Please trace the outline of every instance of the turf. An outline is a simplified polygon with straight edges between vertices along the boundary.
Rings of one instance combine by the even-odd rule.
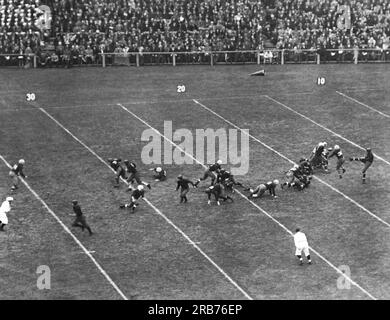
[[[384,113],[390,114],[389,93],[390,70],[388,65],[354,65],[266,66],[266,77],[249,77],[259,66],[184,66],[172,67],[52,69],[28,70],[2,69],[0,77],[0,153],[10,164],[23,157],[26,161],[27,182],[68,227],[72,224],[71,200],[78,199],[95,234],[91,237],[77,229],[72,231],[129,299],[247,299],[235,286],[179,232],[151,207],[142,202],[134,215],[118,208],[130,196],[123,183],[119,189],[113,188],[113,173],[92,154],[39,109],[41,107],[102,158],[118,157],[132,159],[138,164],[142,178],[151,182],[152,188],[146,198],[179,228],[241,288],[253,299],[370,299],[365,292],[353,285],[348,289],[338,289],[339,274],[313,252],[313,265],[298,266],[291,236],[281,227],[248,201],[236,194],[234,203],[208,206],[204,183],[189,192],[189,203],[182,205],[175,190],[175,178],[180,172],[193,179],[200,177],[204,169],[198,164],[164,164],[169,178],[163,182],[154,182],[148,169],[154,166],[142,163],[141,153],[147,142],[140,139],[148,126],[116,104],[120,104],[164,134],[164,120],[173,122],[173,130],[184,128],[195,134],[195,129],[232,129],[231,125],[193,101],[195,99],[237,126],[249,130],[251,135],[293,161],[308,155],[319,140],[341,145],[346,157],[364,155],[362,150],[266,97],[271,97],[363,148],[370,145],[378,156],[390,162],[389,119],[336,93],[342,92]],[[1,299],[121,299],[119,295],[81,249],[28,190],[22,185],[13,195],[15,199],[7,232],[0,234]],[[349,267],[351,278],[375,298],[389,300],[390,228],[320,181],[314,179],[309,188],[302,192],[278,189],[275,201],[267,195],[254,202],[291,231],[300,226],[307,235],[311,246],[337,268]],[[389,224],[390,166],[377,158],[368,173],[367,184],[362,185],[360,179],[361,164],[346,162],[346,175],[340,180],[335,170],[335,160],[330,161],[331,174],[316,173],[318,177]],[[293,165],[255,139],[250,139],[250,165],[248,174],[235,178],[252,187],[270,179],[284,180],[284,173]],[[51,267],[51,290],[37,290],[37,268],[40,264]],[[0,195],[2,200],[9,192],[8,168],[0,161]],[[36,102],[25,101],[28,91],[36,94]],[[327,78],[324,86],[316,85],[318,76]],[[185,85],[185,93],[177,93],[177,85]]]

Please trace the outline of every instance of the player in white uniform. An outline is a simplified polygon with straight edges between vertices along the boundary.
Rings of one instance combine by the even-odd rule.
[[[309,264],[313,263],[311,261],[310,255],[308,242],[306,236],[303,232],[302,233],[298,227],[294,235],[294,242],[296,247],[296,251],[295,254],[298,258],[300,261],[300,265],[303,265],[302,252],[303,251],[308,261],[308,265]]]
[[[5,231],[4,228],[4,226],[8,224],[8,220],[7,213],[10,212],[11,208],[10,204],[14,199],[11,197],[7,197],[0,207],[0,231]]]

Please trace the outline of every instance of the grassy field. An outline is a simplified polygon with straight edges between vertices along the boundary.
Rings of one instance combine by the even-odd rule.
[[[15,198],[6,233],[0,233],[0,299],[180,299],[390,299],[390,213],[388,207],[390,199],[390,66],[379,65],[354,65],[266,66],[266,77],[249,77],[260,66],[184,66],[174,67],[49,69],[29,70],[2,69],[0,75],[0,154],[10,165],[22,157],[26,160],[27,183],[36,196],[25,185],[11,195]],[[252,186],[276,178],[284,182],[284,173],[302,156],[308,156],[319,140],[340,145],[346,157],[364,155],[363,147],[371,146],[377,157],[368,172],[367,184],[360,183],[362,164],[346,162],[347,171],[343,179],[338,178],[334,160],[330,161],[331,174],[317,173],[309,188],[302,192],[278,189],[275,201],[267,195],[251,202],[237,192],[233,195],[235,202],[208,206],[204,191],[208,183],[202,183],[200,189],[191,189],[188,204],[180,205],[175,183],[177,175],[182,173],[193,179],[200,177],[204,170],[200,164],[163,165],[169,174],[165,182],[153,182],[149,165],[142,164],[141,152],[146,144],[140,137],[150,126],[164,134],[164,120],[173,122],[173,130],[179,129],[232,128],[250,129],[250,165],[248,174],[235,178]],[[144,180],[151,181],[152,189],[134,215],[118,208],[129,197],[125,184],[115,190],[113,173],[100,161],[111,157],[135,160]],[[307,234],[312,250],[313,265],[299,266],[294,254],[295,248],[290,233],[298,226]],[[95,234],[90,238],[86,232],[71,228],[72,199],[78,199]],[[37,268],[45,264],[51,269],[51,290],[37,290]],[[11,196],[7,165],[0,160],[0,199]],[[38,196],[68,228],[80,243],[74,239],[38,199]],[[340,274],[346,270],[346,276],[353,281],[347,289],[340,289],[336,284],[348,281]],[[26,101],[26,93],[35,93],[36,101]],[[317,86],[317,77],[326,78],[325,86]],[[177,93],[177,85],[185,85],[185,93]]]

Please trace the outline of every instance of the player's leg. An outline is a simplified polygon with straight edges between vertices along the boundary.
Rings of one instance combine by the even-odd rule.
[[[184,203],[188,202],[187,195],[187,194],[189,191],[188,187],[187,189],[182,190],[181,195],[181,202],[185,202]]]
[[[114,187],[117,188],[119,187],[119,181],[121,174],[120,170],[117,170],[115,174],[115,183]]]
[[[284,189],[284,186],[288,186],[289,187],[293,186],[294,180],[295,179],[293,173],[290,171],[289,170],[286,174],[286,179],[287,177],[286,181],[282,184],[281,183],[281,188]]]
[[[368,168],[372,165],[372,162],[365,162],[364,165],[364,167],[362,171],[362,183],[365,183],[366,179],[366,172]]]
[[[217,180],[217,176],[218,177],[216,173],[214,172],[210,172],[209,170],[208,175],[211,179],[211,185],[214,185]]]
[[[138,185],[140,185],[141,184],[147,186],[150,190],[151,188],[150,184],[144,181],[142,181],[138,172],[136,172],[133,176],[133,180],[134,178]]]
[[[218,206],[220,205],[220,201],[219,201],[221,193],[219,192],[214,191],[213,193],[215,200],[216,201]]]
[[[253,195],[258,193],[260,189],[260,185],[259,185],[254,189],[251,188],[249,189],[250,193],[248,196],[249,199],[253,197]]]
[[[210,171],[208,170],[206,170],[201,178],[200,178],[195,182],[195,186],[199,186],[198,185],[201,181],[206,180],[209,176]]]
[[[253,198],[257,198],[261,197],[264,193],[266,189],[265,185],[261,184],[258,187],[257,193],[256,191],[252,196]]]
[[[310,264],[312,263],[309,250],[308,247],[304,247],[303,250],[304,253],[306,257],[309,264]]]
[[[81,231],[84,231],[84,226],[80,223],[80,219],[78,218],[77,217],[73,223],[72,222],[72,227],[79,227],[83,230]]]
[[[221,191],[221,192],[219,196],[221,198],[225,201],[230,200],[232,202],[234,201],[232,197],[231,199],[231,197],[227,195],[226,190],[226,189],[223,185]]]
[[[327,157],[323,155],[322,157],[321,155],[321,163],[322,167],[327,174],[328,172],[328,161]]]
[[[130,173],[128,177],[127,176],[127,181],[131,186],[134,182],[134,180],[135,176],[134,173]]]
[[[12,171],[10,171],[9,174],[10,178],[11,176],[12,183],[11,190],[14,190],[18,188],[18,178],[16,174]]]
[[[85,218],[83,218],[82,221],[83,228],[87,229],[89,233],[90,236],[93,234],[90,227],[87,223]]]
[[[0,231],[5,231],[4,228],[8,223],[8,219],[5,213],[3,213],[2,215],[1,213],[0,220]]]
[[[320,166],[320,161],[319,157],[318,157],[314,155],[312,159],[311,158],[310,162],[313,167],[314,168],[318,168],[319,164]]]
[[[303,263],[302,254],[301,256],[302,250],[302,248],[300,248],[296,247],[296,251],[295,254],[299,260],[300,265],[304,264]]]
[[[134,213],[135,210],[138,205],[138,203],[136,199],[132,199],[131,203],[128,205],[128,206],[131,211],[131,213]]]
[[[338,172],[340,180],[342,177],[342,173],[346,172],[344,171],[346,170],[342,167],[343,161],[342,163],[342,159],[338,159],[337,162],[336,167],[336,171]]]
[[[211,190],[208,189],[206,192],[206,193],[208,197],[208,205],[212,204],[211,203]]]

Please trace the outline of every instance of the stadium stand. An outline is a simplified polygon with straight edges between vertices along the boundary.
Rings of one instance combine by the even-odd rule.
[[[180,0],[6,0],[0,0],[0,53],[13,54],[37,53],[41,65],[52,65],[89,64],[101,62],[99,53],[158,52],[205,52],[210,51],[259,50],[266,48],[286,49],[291,50],[293,56],[298,57],[302,49],[314,50],[360,48],[388,50],[390,46],[390,2],[386,0],[243,0],[206,0],[202,1]],[[42,5],[49,7],[50,15],[43,9]],[[158,57],[162,60],[169,59],[169,55]],[[194,55],[191,59],[200,59]],[[4,64],[3,56],[0,63]],[[344,54],[338,58],[344,59]]]

